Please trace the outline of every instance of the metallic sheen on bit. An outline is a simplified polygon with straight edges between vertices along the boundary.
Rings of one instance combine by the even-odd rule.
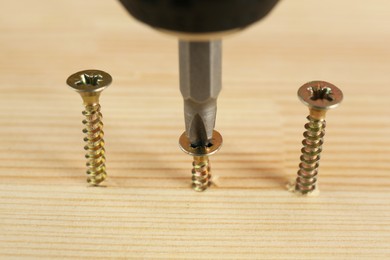
[[[221,68],[222,46],[221,40],[214,40],[212,41],[197,42],[181,41],[179,43],[180,83],[180,88],[184,101],[184,107],[186,134],[193,146],[207,146],[212,138],[215,125],[217,108],[217,98],[221,90]]]
[[[301,162],[299,165],[295,187],[295,191],[301,194],[309,194],[316,190],[317,184],[317,179],[320,157],[322,151],[323,139],[325,132],[325,128],[326,124],[325,117],[327,110],[337,107],[341,103],[343,96],[342,91],[332,84],[322,81],[314,81],[304,84],[298,91],[298,97],[305,105],[309,107],[310,114],[307,118],[309,122],[305,126],[306,130],[303,134],[305,138],[302,142],[303,146],[301,150],[302,154],[300,158]]]
[[[98,70],[84,70],[71,75],[67,80],[67,84],[73,89],[81,95],[85,109],[82,113],[85,117],[83,123],[85,127],[82,132],[86,135],[84,139],[86,143],[84,149],[87,151],[85,156],[87,159],[86,167],[87,165],[87,182],[93,186],[97,186],[106,179],[105,153],[103,135],[104,137],[102,118],[99,101],[100,93],[111,84],[112,78],[108,73]]]

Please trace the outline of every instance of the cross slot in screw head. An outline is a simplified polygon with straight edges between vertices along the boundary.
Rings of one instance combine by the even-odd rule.
[[[343,98],[343,94],[341,90],[332,84],[324,81],[313,81],[305,84],[299,88],[298,92],[298,96],[301,101],[307,106],[311,109],[320,110],[326,110],[334,108],[338,106],[342,102]]]
[[[67,83],[71,88],[80,93],[97,93],[102,91],[109,86],[112,82],[112,76],[107,73],[103,71],[99,70],[83,70],[85,71],[80,71],[69,76],[67,80]]]

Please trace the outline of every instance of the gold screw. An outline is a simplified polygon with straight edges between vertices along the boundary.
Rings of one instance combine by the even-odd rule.
[[[210,168],[209,157],[207,156],[194,156],[192,173],[192,188],[196,191],[203,191],[207,189],[211,184],[211,177]]]
[[[181,149],[186,153],[193,156],[192,183],[192,187],[194,190],[199,192],[204,191],[211,185],[211,173],[210,169],[209,156],[217,152],[220,148],[222,144],[222,137],[219,132],[214,130],[213,133],[212,140],[210,141],[210,145],[204,146],[198,146],[194,147],[189,140],[185,132],[181,136],[179,140],[179,144]]]
[[[82,121],[85,126],[82,132],[86,135],[84,140],[87,144],[83,147],[87,152],[85,156],[87,160],[86,167],[87,165],[87,182],[93,186],[97,186],[106,179],[105,153],[103,135],[104,137],[102,118],[100,110],[99,98],[102,91],[110,85],[112,81],[112,77],[106,72],[98,70],[84,70],[68,76],[67,83],[70,87],[81,95],[85,109],[82,113],[86,118]]]
[[[322,81],[313,81],[305,84],[298,90],[298,97],[305,105],[309,107],[310,114],[307,118],[309,122],[305,126],[306,130],[303,134],[305,138],[302,142],[303,146],[301,150],[302,154],[300,158],[301,162],[299,165],[295,187],[295,191],[301,194],[308,194],[316,190],[320,155],[322,151],[323,139],[325,132],[325,128],[326,124],[325,117],[327,110],[337,107],[341,102],[343,98],[343,94],[342,91],[332,84]]]

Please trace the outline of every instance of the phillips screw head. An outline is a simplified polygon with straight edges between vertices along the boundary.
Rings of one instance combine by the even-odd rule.
[[[301,101],[307,106],[311,109],[322,110],[326,110],[334,108],[338,106],[342,102],[343,98],[343,94],[339,88],[332,84],[324,81],[312,81],[305,84],[299,88],[298,92],[298,96]]]
[[[86,70],[80,71],[69,76],[66,82],[71,88],[80,94],[83,100],[85,105],[99,103],[100,93],[105,89],[112,83],[112,79],[111,75],[103,71],[90,69],[91,70]]]
[[[330,83],[323,81],[312,81],[305,84],[299,88],[298,92],[298,96],[302,103],[309,107],[311,117],[319,120],[324,119],[326,114],[327,110],[335,108],[342,102],[343,98],[343,94],[341,90],[334,85]]]

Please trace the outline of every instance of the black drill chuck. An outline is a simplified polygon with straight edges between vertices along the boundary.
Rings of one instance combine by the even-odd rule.
[[[237,30],[244,28],[261,19],[268,14],[279,0],[119,0],[133,17],[144,23],[156,28],[177,32],[197,34]]]

